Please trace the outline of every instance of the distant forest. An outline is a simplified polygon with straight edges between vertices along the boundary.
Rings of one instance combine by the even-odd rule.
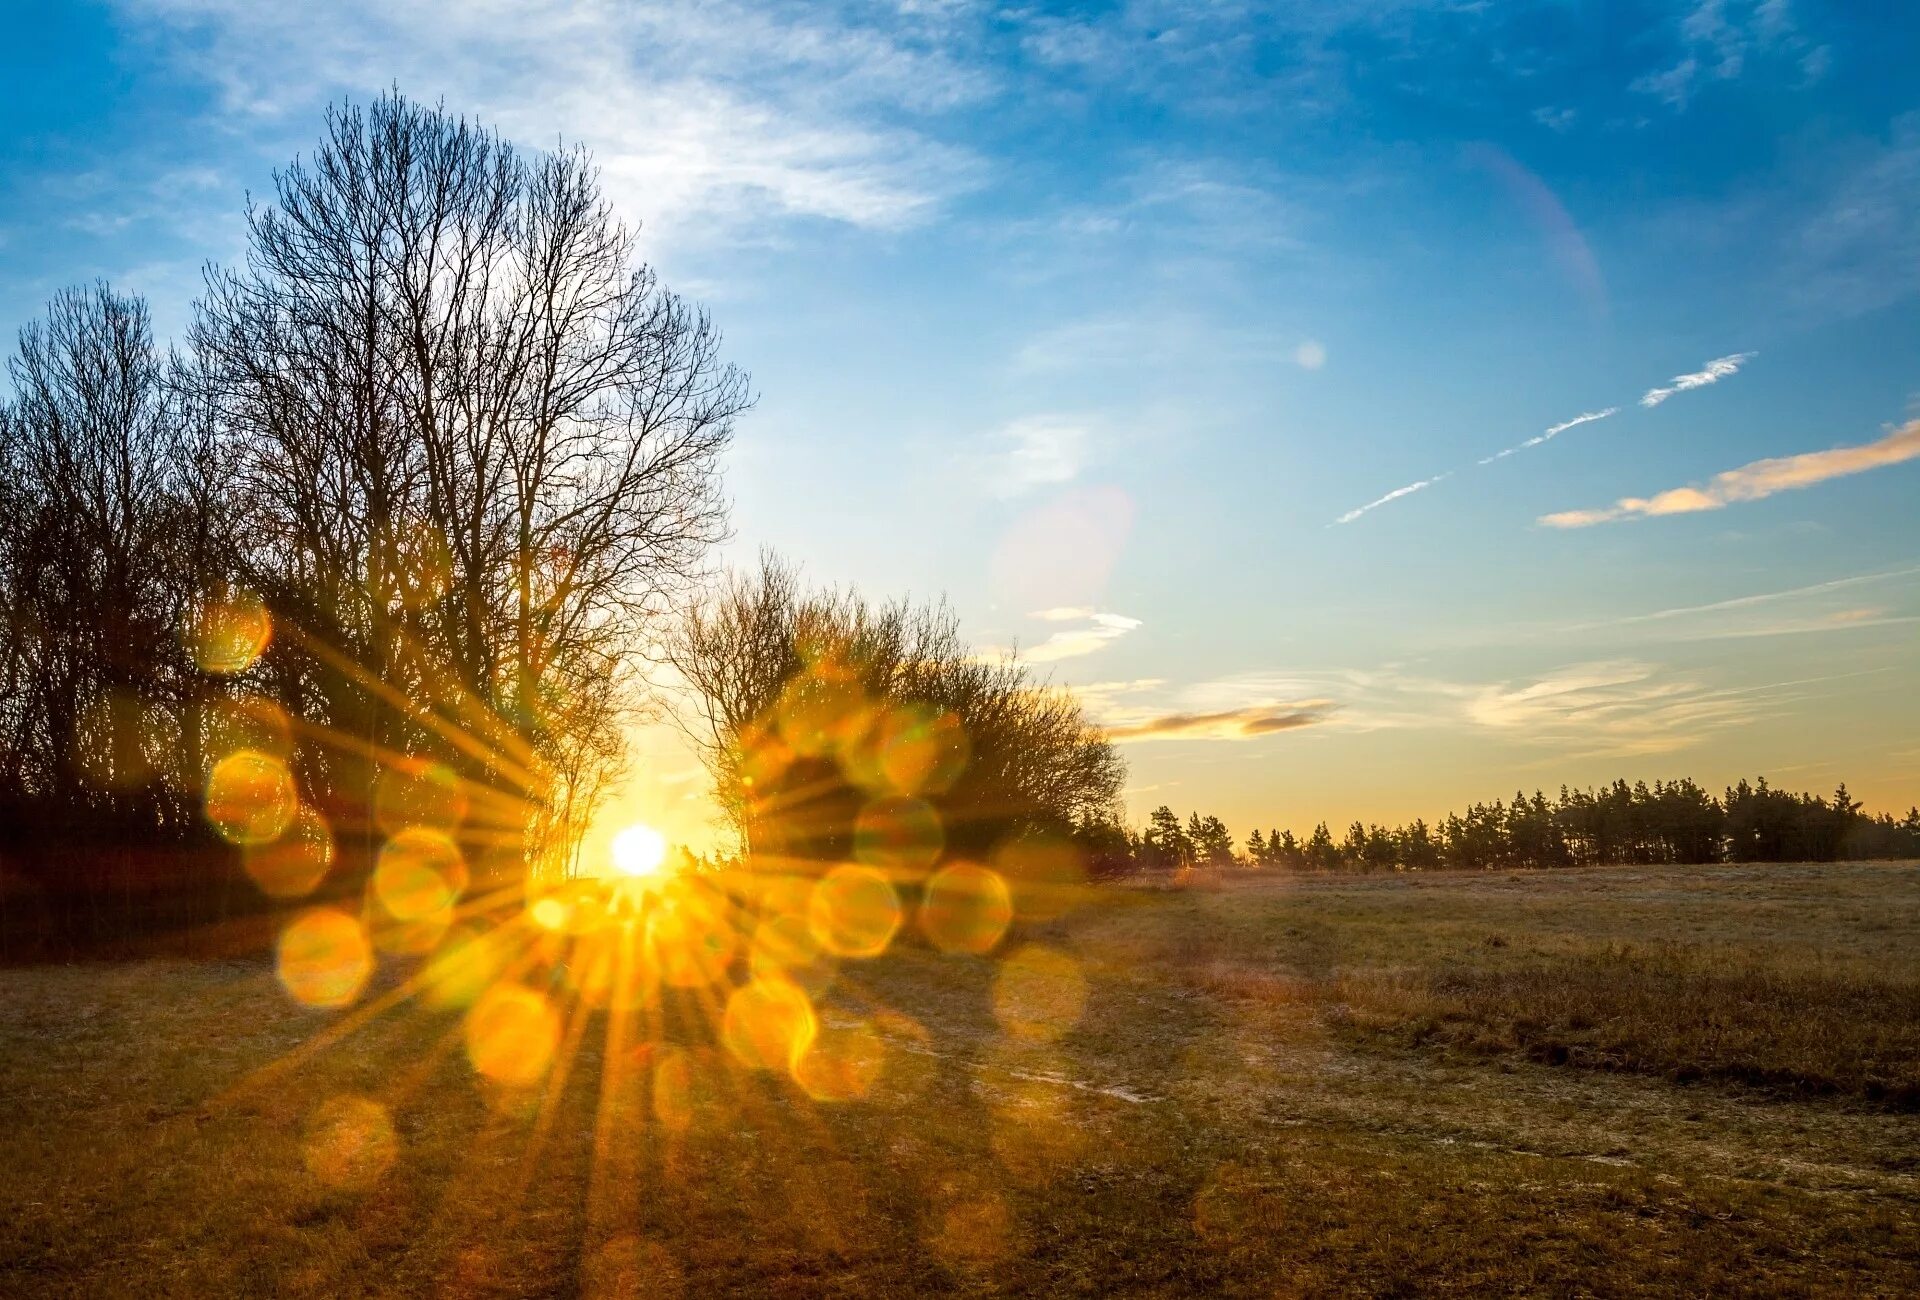
[[[1163,804],[1140,831],[1112,824],[1082,826],[1080,835],[1106,875],[1174,871],[1202,867],[1264,867],[1353,872],[1427,869],[1890,859],[1920,858],[1920,808],[1910,808],[1904,818],[1868,813],[1841,784],[1830,798],[1779,791],[1762,778],[1752,784],[1744,779],[1717,798],[1690,779],[1654,783],[1617,781],[1597,789],[1560,789],[1557,799],[1517,791],[1511,802],[1478,803],[1431,826],[1423,819],[1396,828],[1355,822],[1338,838],[1323,821],[1303,838],[1288,830],[1251,830],[1242,847],[1220,818],[1194,812],[1184,821]]]

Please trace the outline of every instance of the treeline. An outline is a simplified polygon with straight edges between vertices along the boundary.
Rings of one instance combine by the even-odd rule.
[[[1903,818],[1866,812],[1842,783],[1830,798],[1776,790],[1763,778],[1751,784],[1744,779],[1717,798],[1691,780],[1629,784],[1622,779],[1597,789],[1560,789],[1557,799],[1517,792],[1511,802],[1477,803],[1430,826],[1423,818],[1395,828],[1354,822],[1338,837],[1322,821],[1303,837],[1289,829],[1251,830],[1241,847],[1219,818],[1192,812],[1184,822],[1164,804],[1137,830],[1114,823],[1084,822],[1079,835],[1100,870],[1109,875],[1239,866],[1325,871],[1377,871],[1466,868],[1853,860],[1920,858],[1920,808],[1910,808]]]
[[[210,878],[268,892],[326,876],[328,889],[350,895],[398,831],[421,824],[458,841],[472,889],[528,863],[554,870],[620,758],[641,649],[727,527],[718,460],[749,394],[705,315],[658,285],[580,152],[525,154],[474,124],[395,96],[331,112],[317,150],[276,174],[270,203],[250,208],[244,263],[209,269],[186,336],[169,349],[153,339],[146,303],[102,284],[63,292],[18,337],[0,424],[0,927],[34,899],[53,899],[93,930],[153,925],[151,895],[171,872],[202,892]],[[273,856],[322,860],[320,873],[268,870]]]

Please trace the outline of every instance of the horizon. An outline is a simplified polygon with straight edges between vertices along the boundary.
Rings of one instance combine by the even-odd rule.
[[[1868,24],[1813,4],[1692,2],[1615,8],[1308,5],[1287,15],[1221,14],[1169,3],[1096,14],[985,12],[966,5],[635,9],[465,18],[434,4],[258,15],[238,4],[136,2],[36,12],[12,52],[0,216],[0,335],[10,339],[61,286],[100,278],[149,298],[162,339],[179,339],[204,263],[239,259],[245,196],[270,194],[272,170],[309,153],[325,105],[395,88],[496,128],[521,147],[586,146],[664,283],[708,308],[759,395],[724,462],[735,531],[724,564],[771,544],[817,581],[878,597],[947,595],[979,648],[1022,647],[1026,663],[1075,690],[1124,747],[1129,820],[1164,802],[1245,828],[1412,821],[1522,790],[1689,776],[1713,792],[1745,776],[1824,793],[1843,780],[1871,810],[1901,813],[1920,791],[1920,534],[1916,355],[1920,122],[1901,77],[1920,19]],[[720,842],[703,776],[686,745],[658,726],[636,735],[636,771],[595,834],[641,818],[702,851]]]

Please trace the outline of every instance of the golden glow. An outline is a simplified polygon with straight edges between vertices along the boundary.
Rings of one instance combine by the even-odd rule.
[[[450,833],[457,828],[467,812],[468,798],[460,780],[447,765],[417,759],[382,767],[376,779],[374,794],[375,821],[387,834],[396,834],[416,825]]]
[[[633,878],[649,877],[660,873],[666,861],[668,845],[663,835],[649,825],[637,823],[625,828],[615,835],[611,847],[611,853],[616,871],[621,875]]]
[[[450,909],[466,888],[469,874],[459,848],[443,833],[422,828],[409,828],[391,837],[381,850],[373,879],[374,894],[388,915],[398,921],[416,921]]]
[[[992,998],[994,1012],[1004,1028],[1017,1038],[1044,1041],[1055,1040],[1078,1022],[1085,1009],[1087,982],[1078,964],[1071,956],[1032,944],[1012,954],[1002,964],[996,976]]]
[[[813,1044],[818,1027],[811,1001],[800,987],[780,978],[758,978],[734,990],[728,999],[721,1027],[722,1038],[729,1052],[742,1063],[756,1070],[792,1071]]]
[[[866,1022],[853,1024],[821,1026],[809,1047],[794,1062],[792,1070],[795,1081],[816,1101],[837,1102],[857,1100],[867,1096],[882,1073],[886,1059],[884,1042]]]
[[[373,955],[367,932],[357,919],[334,908],[314,908],[300,915],[282,932],[277,949],[277,973],[282,984],[297,1001],[314,1008],[339,1008],[356,1000],[372,971]]]
[[[560,1018],[547,998],[536,990],[510,982],[490,988],[470,1009],[464,1026],[468,1056],[475,1069],[493,1081],[512,1087],[526,1087],[539,1081],[546,1072],[560,1041]]]
[[[944,793],[956,783],[970,758],[970,743],[958,716],[924,705],[912,705],[893,710],[874,728],[879,774],[893,791],[903,794]]]
[[[787,978],[817,998],[832,981],[835,971],[835,956],[825,949],[814,936],[805,916],[796,912],[766,916],[755,930],[750,953],[750,967],[752,975]]]
[[[702,988],[724,981],[739,944],[736,929],[723,911],[722,904],[705,891],[683,886],[663,893],[648,913],[646,925],[647,948],[665,983],[676,988]]]
[[[224,839],[241,846],[261,845],[277,839],[294,819],[298,798],[291,775],[282,760],[257,750],[241,749],[216,762],[207,780],[205,809],[209,820]]]
[[[683,1048],[668,1046],[658,1052],[652,1079],[652,1099],[654,1115],[663,1127],[672,1132],[683,1132],[690,1126],[693,1116],[693,1069],[689,1055]]]
[[[429,1004],[441,1008],[469,1006],[499,978],[507,965],[509,954],[500,931],[479,931],[462,925],[445,936],[425,970],[423,995]]]
[[[843,865],[828,873],[813,889],[808,908],[808,927],[818,946],[840,957],[875,958],[887,949],[902,920],[902,906],[897,892],[884,874],[869,866]]]
[[[272,619],[261,599],[252,593],[236,591],[202,601],[188,627],[184,638],[195,663],[206,673],[224,676],[238,675],[250,668],[266,650],[272,635]]]
[[[996,946],[1009,928],[1013,913],[1012,900],[1006,881],[994,870],[968,863],[955,863],[939,870],[927,881],[919,914],[920,927],[929,940],[942,951],[984,954]]]
[[[918,798],[898,796],[874,800],[861,809],[854,826],[854,854],[862,863],[895,870],[917,871],[929,868],[939,859],[944,846],[944,832],[939,814],[930,804]]]
[[[324,818],[311,807],[300,807],[287,830],[272,843],[247,845],[243,854],[243,864],[249,875],[264,893],[277,898],[301,897],[312,892],[328,873],[335,856],[334,837]]]
[[[308,1168],[319,1181],[331,1187],[358,1189],[372,1184],[393,1162],[398,1150],[398,1142],[385,1106],[362,1097],[343,1095],[326,1100],[308,1120],[302,1149]]]

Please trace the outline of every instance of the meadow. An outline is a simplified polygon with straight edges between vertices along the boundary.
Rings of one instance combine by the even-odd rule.
[[[1348,878],[1241,871],[1172,888],[1105,886],[1048,921],[1024,920],[984,959],[901,942],[878,961],[846,964],[818,999],[822,1039],[840,1035],[858,1088],[808,1088],[733,1061],[697,1005],[668,1000],[649,1017],[570,1016],[553,1071],[527,1088],[500,1089],[468,1067],[456,1014],[404,1003],[380,1014],[311,1012],[287,999],[264,960],[24,966],[0,977],[0,1293],[61,1295],[652,1295],[1219,1294],[1915,1295],[1920,1281],[1920,864],[1874,863],[1403,874]]]

